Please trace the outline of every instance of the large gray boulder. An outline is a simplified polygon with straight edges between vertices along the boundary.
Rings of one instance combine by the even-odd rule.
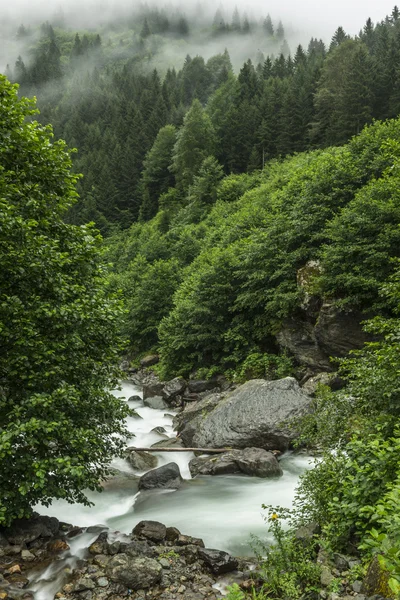
[[[106,573],[112,581],[122,584],[133,590],[144,589],[150,588],[161,580],[162,568],[160,564],[154,559],[146,557],[131,557],[123,553],[115,555],[108,563],[106,569]]]
[[[262,477],[272,477],[281,476],[283,472],[274,454],[263,449],[259,448],[246,448],[242,450],[234,450],[215,456],[197,457],[191,460],[189,464],[189,468],[192,476],[199,474],[214,475],[242,473],[253,476]]]
[[[174,426],[183,442],[186,447],[191,447],[193,444],[193,438],[199,426],[205,415],[213,411],[225,396],[219,393],[214,393],[196,402],[192,402],[184,408],[185,409],[176,415],[173,421]]]
[[[141,477],[139,481],[139,490],[147,490],[156,488],[173,489],[178,489],[182,482],[182,477],[178,465],[172,462],[148,472]]]
[[[193,438],[193,446],[200,447],[218,448],[225,447],[241,448],[252,447],[263,448],[269,450],[286,450],[297,435],[295,431],[289,428],[290,422],[304,414],[309,410],[311,399],[299,386],[295,378],[287,378],[275,381],[253,380],[247,382],[238,388],[219,403],[215,409],[202,420]]]

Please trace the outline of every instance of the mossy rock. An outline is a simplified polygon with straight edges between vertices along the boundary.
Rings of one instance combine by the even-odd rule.
[[[385,598],[395,599],[395,595],[389,586],[389,582],[390,574],[380,565],[378,557],[374,557],[368,568],[366,576],[363,582],[362,593],[368,596],[379,595]]]

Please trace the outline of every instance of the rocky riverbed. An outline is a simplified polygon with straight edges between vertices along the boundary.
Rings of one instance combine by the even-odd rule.
[[[136,437],[131,440],[125,458],[114,462],[114,476],[104,482],[104,493],[88,495],[95,505],[90,509],[57,501],[50,507],[37,507],[41,514],[32,519],[15,522],[11,528],[0,532],[0,599],[70,600],[116,600],[127,597],[139,600],[213,600],[221,597],[220,577],[233,576],[249,588],[250,564],[248,540],[252,531],[258,535],[265,530],[260,513],[262,502],[290,506],[299,470],[290,471],[290,465],[305,465],[306,457],[291,457],[287,452],[297,434],[289,423],[308,410],[312,398],[292,377],[273,382],[256,379],[236,388],[223,380],[187,382],[180,378],[161,383],[150,372],[133,373],[133,383],[124,385],[125,394],[132,409],[136,411],[129,420],[129,429]],[[320,599],[335,600],[331,580],[341,579],[340,596],[365,600],[360,581],[355,587],[346,580],[351,558],[344,557],[339,565],[326,560],[322,566]],[[201,445],[213,449],[226,449],[218,454],[193,453],[187,448]],[[137,451],[133,447],[150,447],[151,452]],[[169,448],[173,453],[158,452],[160,447]],[[60,521],[61,514],[65,521],[71,520],[75,526]],[[143,401],[140,389],[134,385],[143,386]]]

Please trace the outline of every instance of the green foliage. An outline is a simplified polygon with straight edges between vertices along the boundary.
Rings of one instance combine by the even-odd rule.
[[[251,379],[263,378],[269,380],[280,379],[286,377],[291,376],[293,372],[293,361],[286,355],[280,356],[276,354],[262,354],[258,352],[254,352],[249,354],[240,366],[231,375],[231,380],[242,382]]]
[[[398,597],[400,589],[400,548],[399,544],[400,522],[398,517],[400,462],[400,434],[398,421],[399,407],[399,320],[397,316],[390,318],[377,318],[367,323],[366,328],[379,336],[377,341],[366,345],[364,349],[353,353],[353,357],[341,361],[340,373],[348,380],[344,390],[335,393],[324,391],[317,399],[314,416],[308,417],[305,437],[310,433],[314,442],[321,443],[327,450],[314,469],[303,476],[297,499],[300,520],[315,520],[322,525],[324,537],[333,549],[356,552],[358,548],[366,557],[377,556],[381,569],[388,574],[388,582],[394,596]],[[382,295],[391,309],[398,315],[400,308],[400,278],[398,270],[383,288]],[[332,431],[330,436],[325,431],[330,427]]]
[[[210,119],[199,102],[196,98],[184,119],[183,125],[178,133],[173,155],[172,170],[175,175],[178,188],[184,192],[187,193],[194,178],[198,174],[204,159],[213,154],[215,145],[215,137],[213,127]]]
[[[99,235],[89,226],[78,227],[66,224],[62,219],[76,197],[75,185],[77,177],[71,174],[71,161],[63,142],[52,142],[52,129],[27,120],[34,112],[32,102],[24,98],[18,100],[16,88],[0,75],[0,430],[0,524],[8,524],[17,517],[29,516],[38,501],[48,506],[53,498],[63,498],[70,502],[88,503],[83,489],[99,489],[99,482],[107,473],[112,456],[123,450],[124,418],[129,410],[109,392],[117,383],[118,372],[114,366],[118,360],[117,322],[120,317],[120,303],[105,292],[105,271],[99,260]]]
[[[318,541],[313,539],[306,543],[295,539],[294,531],[283,527],[283,522],[291,517],[290,511],[280,507],[262,506],[269,511],[265,519],[268,526],[268,532],[273,538],[273,545],[268,545],[258,542],[258,558],[260,562],[260,574],[264,582],[262,590],[266,597],[274,599],[279,598],[289,598],[293,600],[298,600],[308,593],[317,590],[320,580],[320,567],[315,561],[316,550]]]

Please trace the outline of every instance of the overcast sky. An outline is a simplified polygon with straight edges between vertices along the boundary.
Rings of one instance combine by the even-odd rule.
[[[382,20],[386,15],[391,13],[395,0],[337,0],[222,0],[221,4],[230,11],[236,4],[240,12],[247,11],[256,15],[265,15],[269,12],[274,20],[281,18],[287,26],[291,25],[295,29],[301,29],[315,37],[323,37],[328,40],[338,25],[342,25],[348,33],[356,34],[370,15],[374,22]],[[29,13],[33,14],[41,19],[50,18],[60,7],[66,12],[73,7],[75,15],[79,14],[84,7],[92,11],[97,18],[104,12],[118,13],[120,7],[135,6],[135,0],[0,0],[0,19],[12,16],[25,24],[29,23]],[[171,0],[167,2],[160,0],[159,5],[163,6],[167,4],[180,4],[185,8],[197,4],[199,0],[188,0],[180,2]],[[206,5],[211,14],[214,14],[219,2],[214,0],[200,0],[200,3]],[[149,4],[158,3],[150,0]]]

